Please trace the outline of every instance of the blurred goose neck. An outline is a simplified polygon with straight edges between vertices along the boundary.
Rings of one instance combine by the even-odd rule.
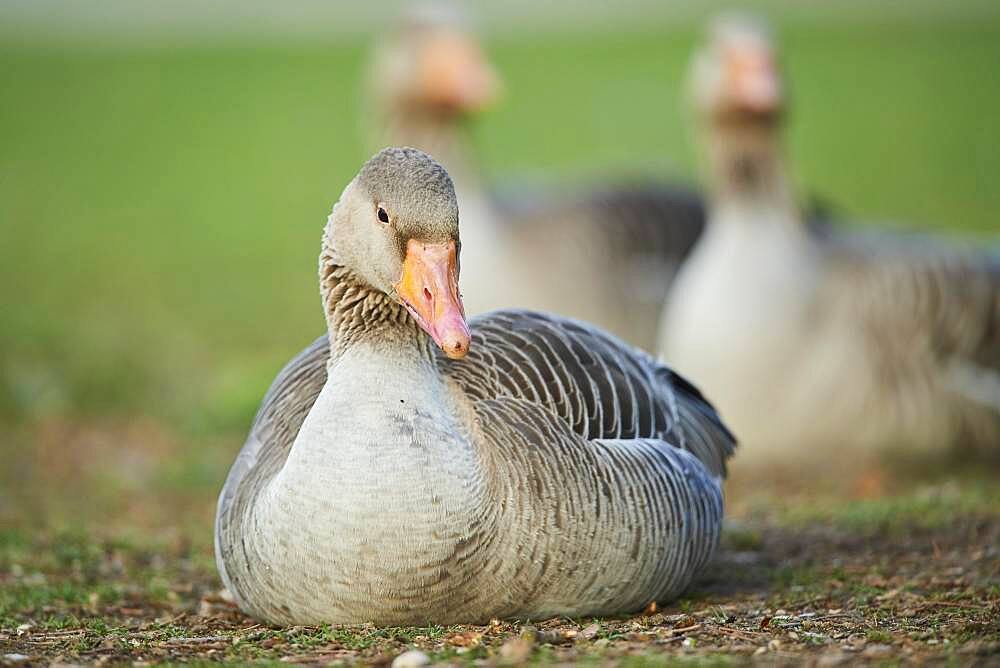
[[[409,106],[404,109],[386,114],[377,133],[376,141],[397,145],[406,145],[418,148],[431,155],[446,168],[456,183],[462,182],[464,186],[477,177],[470,154],[466,125],[461,118],[445,113],[413,106]]]
[[[707,156],[710,181],[716,210],[723,211],[737,209],[743,214],[738,219],[773,218],[794,222],[797,218],[796,205],[783,157],[779,137],[779,126],[777,122],[753,122],[717,121],[707,131]]]

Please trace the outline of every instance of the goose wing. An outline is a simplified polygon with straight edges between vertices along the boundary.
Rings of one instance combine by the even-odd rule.
[[[646,354],[597,329],[576,321],[536,312],[512,310],[489,313],[472,320],[473,343],[466,359],[455,361],[440,359],[445,371],[476,403],[505,398],[522,400],[544,408],[549,416],[566,424],[575,433],[587,441],[607,440],[658,439],[689,452],[717,477],[725,474],[727,458],[731,455],[736,442],[711,405],[693,385]]]
[[[230,471],[219,499],[217,519],[222,517],[231,504],[241,482],[250,474],[259,475],[272,474],[284,464],[301,426],[323,388],[327,378],[326,363],[329,356],[329,338],[323,334],[286,364],[272,383],[263,400],[254,419],[247,439]]]
[[[943,247],[922,237],[891,237],[858,233],[840,242],[839,280],[832,288],[849,297],[870,347],[878,353],[872,357],[880,362],[879,376],[887,386],[916,390],[919,384],[942,383],[951,395],[992,414],[993,429],[1000,428],[1000,254]]]

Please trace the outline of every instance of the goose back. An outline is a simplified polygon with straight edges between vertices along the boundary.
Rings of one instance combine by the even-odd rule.
[[[725,475],[725,461],[732,453],[734,440],[713,408],[693,385],[648,355],[583,322],[530,311],[512,310],[495,312],[474,320],[473,343],[466,361],[442,361],[446,372],[475,402],[508,397],[530,401],[550,411],[584,439],[662,439],[690,452],[715,476]]]
[[[948,446],[986,450],[1000,448],[1000,255],[986,251],[953,247],[922,236],[856,232],[837,235],[828,241],[827,253],[833,258],[829,278],[820,299],[859,337],[870,367],[869,395],[883,400],[877,401],[887,433],[878,436],[884,443],[897,439],[925,450]]]

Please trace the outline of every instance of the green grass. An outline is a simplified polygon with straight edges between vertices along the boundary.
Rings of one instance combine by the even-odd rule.
[[[852,500],[824,498],[801,500],[782,509],[782,521],[791,526],[831,525],[859,535],[898,535],[916,528],[928,530],[944,527],[961,517],[973,517],[993,514],[1000,505],[1000,493],[994,480],[973,476],[964,476],[933,485],[915,485],[898,493],[877,498]],[[735,545],[752,544],[751,540],[760,538],[737,528],[735,535]],[[769,508],[759,507],[758,512],[772,513],[773,498],[766,502]]]
[[[152,414],[193,435],[244,426],[276,368],[323,327],[314,276],[319,232],[333,200],[367,154],[359,139],[357,91],[366,49],[359,45],[174,48],[34,46],[0,46],[0,279],[0,414],[16,421],[66,416]],[[794,103],[789,143],[799,184],[858,215],[965,233],[995,232],[1000,190],[992,186],[1000,171],[1000,133],[989,112],[1000,106],[993,68],[1000,58],[1000,19],[795,23],[782,29]],[[627,172],[695,176],[681,90],[688,54],[700,33],[688,28],[657,26],[633,34],[536,36],[500,41],[491,49],[510,91],[506,103],[483,119],[475,132],[488,172],[500,181],[528,172],[558,179]]]

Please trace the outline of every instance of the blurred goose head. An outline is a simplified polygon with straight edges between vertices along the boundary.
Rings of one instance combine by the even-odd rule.
[[[330,329],[349,336],[353,328],[371,329],[386,321],[399,322],[407,312],[450,358],[461,358],[469,351],[470,335],[458,286],[459,256],[458,206],[452,181],[445,169],[430,156],[414,148],[386,148],[372,157],[346,187],[330,215],[324,233],[321,261],[321,288]]]
[[[479,42],[457,9],[443,4],[420,5],[410,10],[377,46],[371,73],[373,93],[376,103],[384,115],[414,114],[441,119],[455,119],[478,113],[492,104],[500,94],[500,80],[484,54]]]
[[[779,121],[785,106],[785,96],[770,31],[762,21],[744,15],[724,15],[715,20],[710,27],[707,43],[696,55],[692,64],[691,76],[692,96],[696,111],[703,120],[710,123],[749,123],[772,124]]]
[[[708,176],[716,208],[722,201],[736,204],[737,218],[743,220],[779,220],[794,223],[797,206],[783,161],[781,143],[786,97],[771,35],[765,24],[750,17],[730,14],[721,16],[711,25],[706,43],[694,57],[691,73],[692,99],[701,129],[701,143],[707,157]]]

